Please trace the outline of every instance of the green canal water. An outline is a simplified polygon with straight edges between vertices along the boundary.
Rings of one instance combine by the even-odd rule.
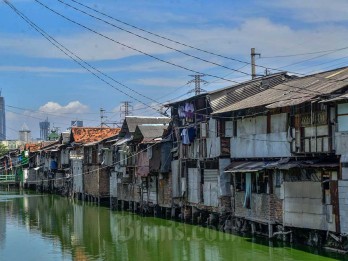
[[[57,196],[36,194],[27,192],[0,192],[0,261],[33,260],[142,260],[254,260],[341,260],[347,258],[341,255],[303,248],[273,243],[263,240],[257,240],[219,232],[214,230],[167,220],[149,217],[142,217],[128,213],[111,211],[107,208],[81,202],[77,202]]]

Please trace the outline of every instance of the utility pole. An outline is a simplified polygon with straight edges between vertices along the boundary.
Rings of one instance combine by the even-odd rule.
[[[257,75],[256,74],[255,58],[255,56],[259,56],[260,58],[261,54],[259,53],[255,53],[255,48],[251,48],[251,71],[252,79],[256,78]]]
[[[124,117],[128,116],[132,114],[131,111],[134,108],[129,104],[132,102],[128,101],[124,101],[122,105],[120,107],[120,115],[121,119],[124,114]]]
[[[201,78],[205,76],[202,74],[198,74],[196,75],[190,75],[190,76],[195,78],[191,80],[188,83],[188,84],[194,82],[195,84],[195,88],[194,90],[190,90],[189,93],[194,91],[195,93],[195,95],[199,95],[203,90],[205,93],[205,90],[200,87],[201,82],[206,83],[208,82],[204,80]]]
[[[100,108],[100,116],[101,124],[101,128],[104,127],[105,123],[105,120],[103,120],[107,118],[107,116],[105,114],[105,110],[102,108]]]

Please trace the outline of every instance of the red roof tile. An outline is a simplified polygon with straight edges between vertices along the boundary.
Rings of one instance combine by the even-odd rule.
[[[73,127],[71,130],[73,138],[74,141],[78,143],[87,143],[102,140],[116,135],[120,132],[120,128],[113,128],[83,127]]]
[[[25,150],[29,150],[30,152],[34,152],[40,150],[41,146],[41,143],[28,143],[30,144],[25,144]]]

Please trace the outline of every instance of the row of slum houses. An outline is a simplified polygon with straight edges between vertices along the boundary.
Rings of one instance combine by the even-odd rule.
[[[302,77],[289,76],[285,73],[279,73],[259,78],[233,86],[166,105],[171,109],[171,126],[173,135],[172,186],[172,204],[181,208],[181,217],[196,223],[219,224],[221,229],[255,233],[316,245],[328,242],[336,247],[342,247],[347,243],[348,221],[348,171],[347,167],[348,109],[348,67]]]
[[[302,77],[291,76],[284,72],[277,73],[247,81],[236,85],[166,104],[171,113],[171,117],[153,117],[127,116],[120,128],[72,128],[70,132],[62,133],[59,140],[37,145],[28,144],[20,157],[27,163],[23,165],[23,180],[25,185],[72,196],[79,199],[98,202],[109,202],[112,209],[130,210],[139,213],[173,218],[204,225],[213,225],[225,231],[237,231],[265,235],[271,238],[277,238],[318,245],[328,242],[336,247],[345,247],[347,242],[348,222],[348,67]]]

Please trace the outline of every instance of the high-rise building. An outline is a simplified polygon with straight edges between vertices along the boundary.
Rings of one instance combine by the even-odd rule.
[[[71,121],[71,127],[83,127],[83,121],[81,120],[73,120],[75,121]]]
[[[5,102],[4,97],[1,96],[1,90],[0,93],[0,140],[6,140],[6,126],[5,109]]]
[[[19,140],[24,142],[28,142],[31,141],[31,132],[27,126],[26,124],[23,124],[22,128],[19,132]]]
[[[49,124],[48,120],[47,118],[44,122],[40,122],[39,124],[40,128],[40,139],[43,140],[47,140],[48,138],[50,127],[50,122]]]

